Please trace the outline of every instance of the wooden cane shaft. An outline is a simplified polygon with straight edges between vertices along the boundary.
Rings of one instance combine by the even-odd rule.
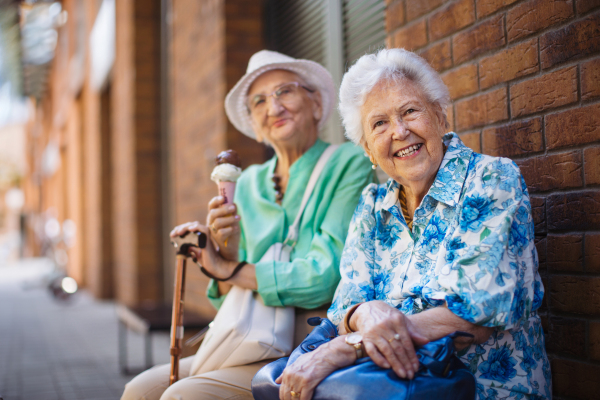
[[[171,342],[170,346],[171,362],[171,371],[169,381],[169,385],[171,385],[177,381],[179,377],[179,362],[182,348],[183,328],[183,307],[184,295],[185,279],[186,259],[185,255],[178,254],[175,273],[173,299],[172,321],[171,328]]]

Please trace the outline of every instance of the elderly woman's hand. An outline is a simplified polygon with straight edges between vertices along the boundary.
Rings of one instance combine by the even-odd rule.
[[[345,336],[340,336],[327,343],[322,345],[313,352],[302,355],[291,365],[285,368],[284,372],[275,382],[281,384],[279,393],[281,400],[310,400],[317,385],[324,379],[333,372],[349,365],[356,361],[356,352],[353,347],[345,343]],[[292,396],[292,391],[300,395]]]
[[[376,364],[383,368],[392,368],[399,377],[412,379],[419,367],[419,361],[416,355],[414,345],[423,345],[429,341],[418,332],[411,322],[402,312],[382,301],[370,301],[359,306],[352,317],[353,324],[362,335],[364,349]]]
[[[237,213],[237,207],[233,204],[224,204],[225,200],[222,196],[215,196],[209,203],[208,207],[207,224],[211,229],[212,237],[219,250],[219,252],[226,260],[237,260],[238,256],[238,251],[240,236],[240,227],[239,225],[240,217]]]

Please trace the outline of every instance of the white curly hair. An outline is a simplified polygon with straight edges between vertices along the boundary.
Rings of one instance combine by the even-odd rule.
[[[380,50],[375,54],[368,54],[361,57],[349,70],[344,76],[340,88],[340,102],[338,107],[345,130],[346,137],[356,144],[360,144],[363,137],[363,132],[361,118],[361,109],[367,96],[380,81],[393,80],[400,78],[406,78],[419,87],[431,104],[439,106],[448,127],[446,110],[451,102],[448,89],[437,72],[422,58],[414,53],[404,49],[394,48]]]

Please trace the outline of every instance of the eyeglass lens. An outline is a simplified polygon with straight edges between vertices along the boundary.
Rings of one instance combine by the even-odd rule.
[[[291,83],[283,85],[277,89],[272,93],[268,95],[260,94],[253,96],[249,103],[249,107],[253,112],[262,110],[266,106],[266,102],[268,97],[272,96],[276,99],[282,103],[288,102],[294,99],[298,91],[298,84],[294,82],[295,83]]]

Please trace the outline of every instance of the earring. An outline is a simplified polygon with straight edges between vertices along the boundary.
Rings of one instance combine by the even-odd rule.
[[[375,164],[373,164],[372,167],[373,170],[376,170],[377,169],[377,165]]]

